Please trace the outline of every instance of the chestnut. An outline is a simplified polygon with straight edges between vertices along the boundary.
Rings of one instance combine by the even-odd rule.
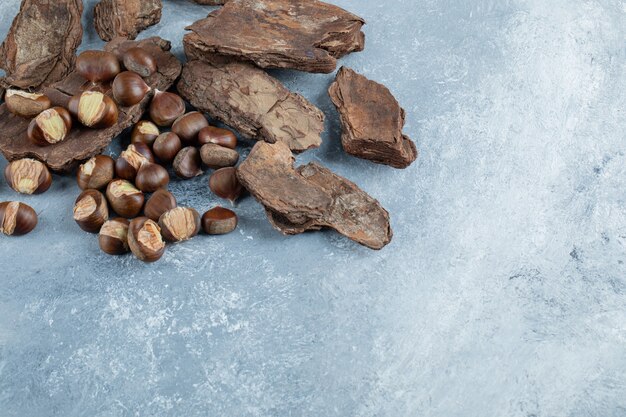
[[[141,102],[150,90],[150,88],[140,76],[134,72],[126,71],[118,74],[115,78],[112,84],[112,93],[117,103],[123,106],[130,106],[135,105]]]
[[[157,221],[163,213],[176,207],[177,203],[175,198],[172,193],[164,189],[159,189],[153,193],[146,203],[144,209],[144,215],[152,220]]]
[[[106,187],[109,182],[113,180],[115,174],[114,161],[110,156],[102,155],[98,155],[93,157],[79,167],[77,174],[77,182],[79,187],[84,190],[89,189],[100,189]]]
[[[143,192],[153,192],[161,188],[166,188],[170,180],[167,170],[162,166],[155,163],[144,163],[139,169],[136,176],[135,181],[136,186]]]
[[[17,192],[24,194],[40,194],[48,190],[52,183],[52,177],[46,165],[39,161],[27,158],[10,162],[6,167],[4,172],[5,178],[10,187]]]
[[[131,143],[141,142],[149,146],[152,146],[154,142],[159,135],[159,130],[157,126],[153,123],[149,121],[143,120],[137,123],[133,129],[131,135]]]
[[[122,152],[116,161],[115,166],[117,176],[128,181],[134,181],[134,180],[139,169],[143,164],[150,162],[154,162],[154,158],[148,146],[141,142],[137,142],[128,146],[126,150]]]
[[[227,199],[233,204],[239,197],[242,193],[243,189],[236,175],[236,168],[232,167],[227,167],[216,170],[209,178],[209,187],[213,193],[222,198]]]
[[[128,244],[133,254],[139,259],[146,262],[154,262],[160,259],[164,253],[165,249],[165,243],[162,237],[160,228],[156,222],[145,217],[139,217],[132,220],[129,225],[128,234]]]
[[[26,118],[32,118],[51,107],[51,100],[44,94],[31,93],[19,90],[10,89],[6,91],[5,98],[5,102],[8,110],[15,115]]]
[[[117,179],[109,183],[106,190],[106,196],[113,210],[120,216],[127,218],[132,218],[136,216],[140,213],[144,203],[144,194],[131,183],[125,180],[121,180]]]
[[[157,68],[156,62],[152,55],[144,49],[139,47],[135,47],[127,50],[123,57],[124,66],[130,71],[134,72],[145,78],[150,76],[156,72]]]
[[[236,213],[229,209],[217,206],[204,213],[201,220],[202,227],[205,233],[212,235],[220,235],[229,233],[236,229],[238,223],[238,219]]]
[[[20,202],[10,201],[0,203],[0,232],[8,236],[19,236],[24,235],[32,231],[36,226],[38,222],[38,218],[36,212],[28,205]]]
[[[73,217],[77,224],[85,231],[91,233],[97,233],[105,222],[108,220],[109,214],[108,207],[106,199],[102,193],[96,190],[89,189],[82,192],[75,201],[73,212]]]
[[[61,107],[54,107],[41,112],[38,116],[31,120],[27,130],[27,136],[30,141],[36,145],[41,146],[46,146],[62,142],[66,137],[70,131],[72,126],[72,121],[70,113],[65,109]]]
[[[198,134],[200,130],[208,126],[209,126],[207,119],[202,113],[195,111],[184,115],[175,120],[171,129],[173,133],[177,134],[182,142],[188,145],[196,144]]]
[[[239,159],[239,153],[235,150],[212,143],[209,143],[202,146],[200,150],[201,158],[204,164],[210,168],[215,169],[232,166],[236,165]]]
[[[84,126],[101,129],[110,127],[117,123],[119,112],[116,104],[109,96],[97,91],[84,91],[83,93],[73,96],[70,100],[68,106],[70,113],[80,121]]]
[[[180,150],[173,161],[173,167],[176,175],[184,179],[190,179],[202,174],[200,152],[194,147],[187,147]]]
[[[105,222],[102,226],[99,232],[99,245],[102,251],[111,255],[121,255],[129,252],[130,250],[128,243],[128,238],[129,220],[122,218],[115,218]]]
[[[228,148],[235,149],[237,144],[237,139],[235,135],[232,131],[212,126],[209,126],[202,129],[198,134],[198,143],[201,145],[212,143]]]
[[[172,162],[182,147],[182,144],[178,136],[174,133],[170,132],[166,132],[158,136],[155,141],[152,145],[152,150],[154,154],[157,158],[163,162],[168,163]]]
[[[94,84],[111,80],[120,72],[120,64],[118,58],[111,52],[95,50],[89,50],[83,52],[77,57],[75,66],[78,73],[86,79],[90,81]]]
[[[168,241],[173,242],[178,242],[188,240],[197,235],[200,229],[200,217],[197,211],[193,208],[181,207],[177,207],[162,214],[159,219],[158,223],[161,229],[162,236]]]
[[[174,122],[177,119],[185,113],[185,103],[181,97],[172,93],[155,90],[149,109],[150,118],[159,126],[164,127],[171,126]]]

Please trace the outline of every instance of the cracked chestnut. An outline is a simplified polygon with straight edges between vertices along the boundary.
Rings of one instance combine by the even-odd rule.
[[[128,181],[134,181],[134,180],[139,169],[144,163],[154,162],[154,158],[149,148],[145,143],[138,142],[129,145],[125,151],[121,152],[115,163],[115,168],[117,176]]]
[[[151,147],[160,133],[158,127],[153,123],[149,121],[143,120],[137,123],[133,129],[131,135],[131,143],[141,142]]]
[[[197,235],[200,229],[200,217],[198,212],[194,208],[181,207],[177,207],[162,214],[159,219],[158,223],[161,229],[161,233],[166,240],[172,242],[178,242],[188,240]]]
[[[103,224],[108,220],[109,214],[107,202],[106,198],[100,191],[89,189],[82,192],[75,201],[73,212],[73,218],[82,230],[91,233],[98,233]]]
[[[24,235],[32,231],[36,226],[38,222],[38,218],[36,212],[28,205],[20,202],[10,201],[0,203],[0,232],[8,236],[19,236]]]
[[[128,238],[129,220],[122,218],[115,218],[105,222],[102,226],[99,232],[99,245],[102,251],[111,255],[121,255],[129,252],[130,250],[128,243]]]
[[[165,243],[162,237],[160,228],[156,222],[145,217],[139,217],[132,220],[129,225],[128,234],[128,244],[133,254],[139,259],[145,262],[154,262],[158,260],[163,256],[165,249]]]
[[[31,120],[27,130],[27,138],[34,144],[40,146],[46,146],[62,142],[67,136],[72,126],[72,119],[70,113],[65,109],[61,107],[54,107],[41,112],[38,116]]]
[[[113,180],[115,174],[114,161],[110,156],[102,155],[96,155],[80,166],[77,172],[77,182],[80,188],[84,190],[89,189],[100,189],[106,187],[109,182]]]
[[[84,91],[83,93],[73,96],[70,100],[68,106],[70,113],[80,121],[84,126],[94,128],[101,129],[110,127],[117,123],[119,112],[116,104],[109,96],[97,91]]]
[[[52,183],[52,177],[46,165],[39,161],[27,158],[10,162],[5,169],[4,174],[7,182],[11,188],[17,192],[24,194],[40,194],[48,190]]]
[[[145,198],[143,193],[128,181],[118,179],[109,183],[106,190],[106,197],[113,210],[120,216],[127,218],[132,218],[137,216],[142,210]]]
[[[5,98],[5,102],[8,110],[15,115],[26,118],[32,118],[51,107],[51,100],[44,94],[31,93],[19,90],[10,89],[6,91]]]

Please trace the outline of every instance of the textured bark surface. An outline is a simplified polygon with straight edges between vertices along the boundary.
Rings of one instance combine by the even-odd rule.
[[[189,59],[199,59],[209,62],[221,57],[236,60],[250,61],[263,68],[291,68],[309,72],[331,73],[336,67],[337,59],[351,52],[363,50],[365,38],[361,29],[365,20],[338,7],[315,0],[231,0],[225,6],[210,13],[208,17],[197,22],[186,28],[192,32],[184,36],[185,51]]]
[[[320,110],[301,96],[291,92],[278,81],[259,68],[250,64],[238,62],[208,63],[193,61],[185,65],[178,87],[178,92],[194,106],[234,128],[247,137],[272,143],[283,142],[291,149],[298,152],[317,147],[321,144],[321,133],[324,129],[324,115]]]
[[[8,34],[0,48],[0,67],[6,71],[5,87],[14,86],[21,88],[37,88],[43,85],[49,85],[62,79],[72,71],[76,57],[75,53],[82,40],[83,29],[81,23],[81,17],[83,9],[82,0],[24,0],[21,5],[19,13],[15,18]]]
[[[329,95],[339,112],[342,125],[342,143],[345,151],[357,157],[370,160],[377,163],[389,165],[396,168],[407,168],[417,157],[416,145],[406,136],[401,133],[405,122],[405,112],[391,93],[385,86],[370,80],[348,68],[342,67],[338,73],[335,82],[329,87]]]
[[[118,36],[130,39],[135,39],[139,32],[147,28],[160,22],[162,11],[162,4],[161,0],[103,0],[94,7],[94,22],[96,30],[101,39],[109,41]]]
[[[388,213],[377,201],[351,182],[313,162],[294,169],[294,158],[288,147],[281,143],[271,144],[259,142],[254,147],[247,158],[238,169],[237,175],[243,186],[265,207],[270,221],[276,229],[287,235],[298,234],[310,230],[318,230],[324,227],[330,227],[356,242],[373,249],[380,249],[389,243],[392,237]]]
[[[79,163],[101,152],[123,130],[139,120],[152,97],[150,92],[139,104],[129,107],[120,107],[118,123],[111,128],[98,130],[86,128],[76,122],[67,138],[61,143],[46,147],[39,147],[30,143],[26,136],[27,128],[30,120],[15,116],[8,112],[5,104],[0,105],[0,152],[10,161],[26,157],[35,158],[47,164],[54,172],[68,172]],[[169,52],[170,43],[158,37],[155,37],[140,41],[131,41],[118,37],[106,45],[105,49],[120,55],[133,46],[140,46],[153,55],[157,61],[158,71],[144,81],[154,89],[167,90],[174,82],[181,72],[181,64],[176,57]],[[62,81],[41,90],[50,98],[54,105],[60,105],[66,107],[71,96],[85,89],[88,85],[80,75],[72,73]]]

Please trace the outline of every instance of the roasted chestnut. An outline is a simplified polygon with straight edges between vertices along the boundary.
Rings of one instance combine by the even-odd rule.
[[[155,163],[144,163],[139,169],[136,176],[135,181],[136,186],[143,192],[153,192],[161,188],[167,187],[170,179],[167,170],[162,166]]]
[[[129,220],[122,218],[115,218],[105,222],[102,226],[99,233],[99,245],[102,251],[111,255],[121,255],[129,252],[130,250],[128,243],[128,238]]]
[[[10,89],[6,91],[5,98],[5,102],[8,110],[12,113],[21,117],[30,118],[34,117],[51,107],[51,101],[46,95],[42,94],[31,93],[19,90]]]
[[[119,111],[116,104],[109,96],[97,91],[84,91],[84,92],[71,98],[68,106],[70,113],[80,121],[84,126],[101,129],[110,127],[117,123]]]
[[[123,57],[124,66],[130,71],[132,71],[138,74],[142,77],[148,77],[155,73],[157,69],[157,65],[155,60],[149,52],[142,48],[138,47],[134,47],[127,50]]]
[[[152,150],[154,154],[157,158],[163,162],[167,163],[172,162],[182,147],[182,144],[178,136],[174,133],[170,132],[166,132],[158,136],[152,146]]]
[[[150,88],[140,76],[134,72],[126,71],[118,74],[112,84],[112,92],[113,96],[118,103],[123,106],[131,106],[141,102],[150,90]]]
[[[134,181],[134,180],[139,169],[143,164],[150,162],[154,162],[154,158],[149,148],[145,143],[138,142],[128,146],[126,150],[122,152],[116,161],[115,166],[117,176],[128,181]]]
[[[131,143],[141,142],[149,146],[152,146],[154,142],[159,135],[159,130],[157,126],[153,123],[149,121],[143,120],[137,123],[133,129],[131,135]]]
[[[96,190],[89,189],[82,192],[75,201],[73,212],[73,217],[77,224],[85,231],[91,233],[97,233],[105,222],[107,221],[109,216],[108,207],[106,199],[102,193]]]
[[[65,109],[61,107],[53,107],[42,112],[35,118],[31,120],[27,130],[27,136],[30,141],[36,145],[41,146],[46,146],[58,143],[63,141],[69,133],[72,126],[72,121],[70,113]]]
[[[111,157],[104,155],[98,155],[93,157],[79,167],[77,174],[77,182],[80,188],[84,190],[89,189],[100,189],[106,187],[109,182],[113,180],[115,174],[114,161]]]
[[[39,161],[27,158],[10,162],[6,167],[4,172],[5,178],[10,187],[17,192],[24,194],[40,194],[48,190],[52,183],[52,177],[46,165]]]
[[[231,210],[218,206],[206,212],[202,217],[201,221],[204,232],[210,235],[220,235],[229,233],[236,229],[238,222],[237,215]]]
[[[181,97],[172,93],[155,90],[155,92],[149,108],[150,119],[155,122],[157,125],[162,127],[171,126],[174,122],[177,119],[185,113],[185,104]]]
[[[164,189],[160,189],[155,191],[145,204],[144,211],[145,216],[155,221],[157,221],[163,213],[176,207],[177,203],[175,197],[168,191]]]
[[[128,240],[129,246],[133,254],[139,259],[146,262],[154,262],[160,259],[164,253],[165,249],[165,243],[162,237],[160,228],[156,222],[145,217],[139,217],[131,221],[128,230]]]
[[[229,130],[216,127],[212,126],[208,126],[200,130],[198,134],[198,143],[201,145],[212,143],[231,149],[235,149],[237,144],[237,139],[234,133]]]
[[[106,196],[113,210],[119,215],[126,218],[132,218],[136,216],[141,212],[144,202],[144,194],[131,183],[125,180],[114,180],[107,185]]]
[[[197,137],[200,130],[208,126],[209,126],[207,119],[202,113],[196,111],[185,114],[174,121],[172,128],[172,132],[178,135],[180,139],[184,144],[191,145],[197,143]]]
[[[81,53],[76,60],[76,71],[85,78],[93,83],[98,83],[111,80],[121,71],[118,58],[113,53],[104,51],[94,50],[89,50]]]
[[[181,207],[176,207],[162,214],[159,219],[158,223],[161,229],[162,236],[168,241],[173,242],[178,242],[187,240],[197,235],[200,229],[200,217],[197,211],[193,208]]]
[[[32,231],[36,226],[38,222],[38,218],[36,212],[28,205],[20,202],[10,201],[0,203],[0,232],[8,236],[19,236],[24,235]]]

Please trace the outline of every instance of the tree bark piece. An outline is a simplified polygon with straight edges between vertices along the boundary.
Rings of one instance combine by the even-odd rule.
[[[318,230],[324,227],[330,227],[356,242],[373,249],[381,249],[391,241],[392,233],[389,222],[389,214],[377,201],[351,182],[314,163],[294,168],[294,158],[288,147],[282,143],[270,144],[259,142],[254,147],[248,157],[239,167],[237,173],[239,181],[265,208],[270,221],[275,228],[287,235],[299,234],[309,230]]]
[[[415,144],[406,136],[401,133],[405,123],[405,112],[391,93],[385,86],[370,80],[348,68],[342,67],[338,73],[334,82],[329,89],[329,96],[339,112],[342,125],[342,142],[344,150],[349,154],[378,163],[389,165],[396,168],[405,168],[415,161],[418,153]]]
[[[335,70],[337,59],[351,52],[363,50],[365,38],[361,29],[365,22],[361,18],[335,6],[315,0],[230,0],[225,6],[210,13],[207,18],[201,20],[186,28],[192,32],[184,36],[185,51],[189,59],[199,59],[209,62],[221,57],[236,60],[249,61],[263,68],[290,68],[309,72],[329,73]]]
[[[0,105],[0,152],[10,161],[23,158],[34,158],[47,164],[50,169],[56,172],[68,172],[81,162],[100,153],[118,135],[126,128],[136,123],[141,118],[151,99],[153,93],[149,93],[139,104],[129,107],[119,107],[118,124],[106,129],[89,129],[76,123],[66,139],[58,144],[41,148],[30,143],[26,134],[30,120],[11,115],[5,104]],[[117,38],[107,44],[104,48],[120,56],[131,47],[139,46],[151,54],[157,62],[158,68],[156,73],[144,80],[153,89],[166,90],[170,88],[181,72],[181,64],[175,56],[169,52],[171,43],[158,37],[154,37],[140,41],[132,41],[121,38]],[[50,98],[53,104],[66,107],[72,95],[79,93],[89,86],[85,79],[74,72],[60,82],[41,90]],[[110,90],[106,94],[111,95]]]
[[[94,7],[94,21],[96,30],[101,39],[109,41],[118,36],[127,38],[132,40],[136,38],[139,33],[145,29],[160,22],[162,13],[162,4],[161,0],[103,0]]]
[[[14,20],[8,34],[0,48],[0,67],[6,71],[5,87],[14,86],[24,89],[37,88],[43,85],[49,85],[64,78],[73,70],[76,57],[75,53],[82,40],[83,29],[81,23],[81,17],[83,9],[82,0],[23,0],[19,12]]]
[[[208,63],[193,61],[185,65],[181,79],[177,87],[180,94],[194,106],[237,130],[246,137],[271,143],[284,142],[294,151],[298,152],[321,146],[321,133],[324,129],[324,114],[316,107],[301,96],[291,92],[278,81],[259,68],[250,64],[238,62]]]

